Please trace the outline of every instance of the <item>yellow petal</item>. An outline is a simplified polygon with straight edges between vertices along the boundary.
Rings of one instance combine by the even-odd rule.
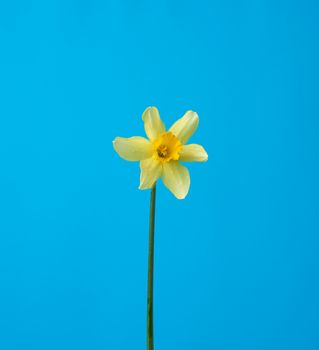
[[[162,174],[162,164],[158,161],[152,158],[150,158],[140,162],[140,167],[141,171],[140,176],[140,184],[139,189],[143,190],[151,188],[157,180]]]
[[[183,144],[186,143],[196,130],[198,126],[199,122],[198,114],[192,111],[187,111],[184,116],[175,122],[172,126],[169,131],[171,131]]]
[[[188,145],[183,145],[181,150],[180,152],[180,156],[179,161],[188,162],[203,162],[208,160],[208,155],[205,150],[201,145],[195,144],[190,144]]]
[[[163,182],[168,189],[179,199],[185,198],[189,190],[190,184],[190,178],[189,173],[187,168],[176,161],[172,161],[163,164],[163,173],[162,178]]]
[[[144,120],[144,125],[145,131],[149,139],[152,140],[156,139],[161,133],[165,132],[165,126],[163,122],[160,117],[158,109],[155,107],[148,107],[144,112],[142,116],[143,122]]]
[[[133,136],[135,137],[128,138],[116,137],[113,142],[113,146],[115,150],[119,155],[123,159],[131,161],[138,161],[143,160],[149,158],[152,154],[153,149],[151,143],[145,138],[137,136]]]

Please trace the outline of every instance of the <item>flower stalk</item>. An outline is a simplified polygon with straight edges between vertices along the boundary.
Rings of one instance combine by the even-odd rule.
[[[150,205],[150,210],[149,233],[149,239],[148,262],[148,275],[147,298],[147,350],[154,350],[154,344],[153,321],[153,292],[154,270],[154,239],[155,217],[156,190],[156,182],[152,188],[151,192]]]

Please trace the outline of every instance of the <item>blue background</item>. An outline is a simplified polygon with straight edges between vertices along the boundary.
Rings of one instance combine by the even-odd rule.
[[[139,164],[125,162],[114,152],[111,141],[117,136],[143,135],[142,112],[149,105],[156,105],[168,126],[190,108],[200,113],[200,126],[192,141],[203,144],[209,153],[209,163],[189,165],[192,183],[187,200],[177,201],[161,183],[158,189],[155,270],[155,349],[268,349],[319,349],[319,327],[319,188],[318,141],[319,121],[319,6],[317,1],[129,1],[2,1],[0,7],[0,318],[0,348],[4,350],[97,349],[145,349],[145,333],[149,191],[138,191]]]

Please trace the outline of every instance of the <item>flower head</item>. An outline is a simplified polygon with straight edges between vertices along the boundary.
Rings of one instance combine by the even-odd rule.
[[[179,199],[185,198],[188,192],[190,184],[190,176],[187,168],[178,162],[202,162],[208,160],[208,156],[203,147],[197,144],[190,144],[186,145],[186,143],[196,130],[198,126],[199,120],[197,113],[190,111],[186,112],[184,116],[175,122],[167,132],[156,107],[149,107],[144,112],[142,117],[147,138],[136,136],[129,138],[116,137],[113,143],[114,148],[119,155],[124,159],[130,161],[140,161],[140,169],[141,169],[139,190],[150,189],[159,178],[162,178],[163,182],[168,189]]]

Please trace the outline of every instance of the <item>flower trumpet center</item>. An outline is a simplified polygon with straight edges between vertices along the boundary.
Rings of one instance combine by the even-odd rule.
[[[153,143],[154,150],[153,157],[158,160],[162,162],[167,162],[171,160],[178,160],[180,156],[180,152],[182,147],[182,144],[180,140],[171,132],[166,132],[159,135],[159,136]]]
[[[168,153],[168,149],[166,145],[162,145],[162,143],[157,149],[157,153],[158,157],[162,158],[166,158]]]

